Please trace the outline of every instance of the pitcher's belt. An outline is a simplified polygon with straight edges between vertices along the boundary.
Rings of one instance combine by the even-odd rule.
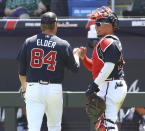
[[[61,81],[51,80],[46,81],[44,80],[35,80],[33,81],[28,81],[31,82],[37,82],[41,84],[61,84],[62,82]]]

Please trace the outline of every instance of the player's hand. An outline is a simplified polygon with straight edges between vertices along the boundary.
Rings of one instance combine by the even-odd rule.
[[[25,102],[25,96],[26,88],[25,90],[22,86],[19,91],[21,95],[21,96],[24,100]]]
[[[25,93],[26,91],[26,87],[22,87],[21,90],[22,93]]]
[[[79,56],[80,56],[80,49],[78,48],[74,48],[73,50],[73,54],[75,54]]]
[[[98,92],[101,90],[97,87],[99,86],[93,82],[91,85],[90,83],[86,92],[86,96],[89,97],[93,96],[91,95]]]
[[[80,59],[82,59],[82,60],[86,57],[87,49],[86,47],[80,47]]]

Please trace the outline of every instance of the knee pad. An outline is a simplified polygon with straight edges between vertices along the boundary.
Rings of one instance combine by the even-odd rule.
[[[99,127],[100,128],[96,128],[95,126],[96,131],[108,131],[112,129],[115,129],[115,127],[104,127],[106,126],[102,123]]]
[[[100,117],[96,123],[95,126],[96,131],[108,131],[112,129],[115,129],[115,123],[113,122],[109,119],[105,119],[102,117]],[[106,127],[104,121],[110,122],[110,123],[114,125],[112,126]]]
[[[102,123],[99,129],[99,131],[107,131],[105,125],[103,124]]]
[[[100,117],[96,123],[95,126],[96,131],[106,131],[106,129],[104,125],[104,118],[102,117]]]
[[[95,125],[95,127],[96,131],[107,131],[105,125],[102,123],[101,122],[99,126],[97,125]]]

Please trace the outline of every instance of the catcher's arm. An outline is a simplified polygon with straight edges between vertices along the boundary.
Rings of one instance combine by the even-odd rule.
[[[108,77],[110,75],[114,68],[115,64],[114,64],[110,62],[106,62],[104,65],[104,66],[98,76],[94,81],[93,83],[88,86],[88,90],[86,91],[86,95],[87,97],[91,96],[92,93],[97,93],[99,90],[98,86],[102,84]]]
[[[86,112],[88,116],[91,120],[95,120],[97,121],[99,117],[103,114],[106,108],[106,106],[104,100],[98,96],[96,95],[98,94],[96,94],[99,90],[98,86],[102,84],[108,77],[111,73],[114,68],[115,64],[107,62],[106,62],[99,75],[91,85],[89,85],[88,90],[86,92],[87,99],[86,106]]]
[[[90,71],[92,71],[92,66],[93,62],[92,64],[92,59],[90,59],[86,56],[87,50],[87,48],[85,47],[80,47],[80,59],[83,61],[83,65]]]
[[[104,66],[100,72],[98,76],[94,81],[94,83],[98,85],[99,86],[107,79],[113,70],[115,65],[114,63],[109,62],[105,62]]]

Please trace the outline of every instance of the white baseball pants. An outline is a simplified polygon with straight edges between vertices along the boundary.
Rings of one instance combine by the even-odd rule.
[[[123,102],[127,93],[127,86],[125,81],[123,80],[114,80],[110,81],[106,81],[101,85],[99,87],[100,91],[96,94],[105,100],[106,105],[106,109],[104,114],[104,118],[107,119],[109,119],[115,123],[117,119],[118,113]],[[103,121],[106,123],[104,123],[106,127],[115,127],[115,129],[111,129],[108,131],[118,131],[117,125],[107,121]]]
[[[62,84],[46,84],[46,85],[34,82],[30,83],[27,83],[26,94],[25,93],[26,105],[26,109],[28,124],[28,131],[40,131],[44,113],[46,113],[47,118],[47,122],[48,130],[51,131],[61,131],[61,124],[63,108],[63,99],[62,88]]]

